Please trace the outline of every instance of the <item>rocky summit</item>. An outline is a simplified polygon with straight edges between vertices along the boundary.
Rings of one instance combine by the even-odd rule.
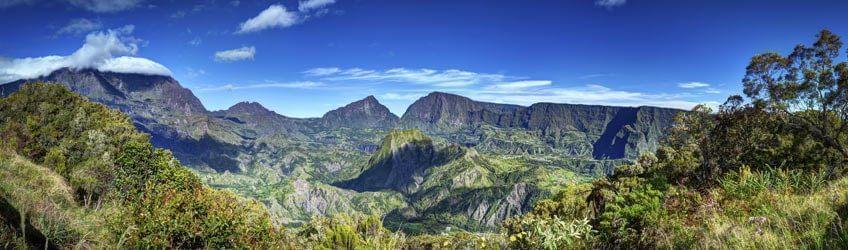
[[[369,96],[361,100],[356,101],[345,106],[328,112],[321,118],[325,126],[333,127],[369,128],[385,129],[394,127],[399,119],[396,115],[390,112],[388,108],[379,103],[377,99],[373,96]]]

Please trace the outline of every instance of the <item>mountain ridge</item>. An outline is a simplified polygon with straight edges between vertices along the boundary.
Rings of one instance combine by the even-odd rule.
[[[209,186],[234,190],[242,195],[262,201],[271,211],[276,222],[297,224],[307,221],[314,215],[341,212],[379,213],[389,217],[394,228],[412,232],[432,231],[438,224],[453,225],[470,230],[489,230],[508,217],[527,212],[535,199],[551,194],[552,184],[580,180],[585,177],[611,173],[615,166],[632,161],[638,154],[651,151],[678,110],[647,107],[619,107],[542,103],[526,106],[481,102],[463,96],[442,92],[433,92],[413,103],[401,117],[394,115],[372,95],[313,118],[296,118],[284,116],[256,102],[239,102],[224,110],[208,111],[194,94],[170,77],[64,69],[43,77],[0,85],[0,95],[8,95],[26,82],[45,81],[60,84],[90,99],[127,114],[138,130],[150,134],[154,146],[171,150],[178,160],[196,171]],[[384,144],[403,137],[391,137],[393,130],[416,129],[412,138],[426,138],[410,144],[403,142]]]

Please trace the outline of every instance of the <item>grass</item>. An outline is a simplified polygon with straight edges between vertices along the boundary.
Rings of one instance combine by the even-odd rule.
[[[90,246],[106,243],[105,234],[101,226],[103,222],[103,216],[109,212],[108,208],[93,210],[86,209],[76,204],[73,199],[73,191],[61,176],[46,168],[32,163],[24,158],[10,152],[0,151],[0,180],[0,195],[29,219],[33,226],[43,233],[50,241],[60,246]],[[0,234],[0,238],[8,237],[9,232]]]
[[[836,249],[848,247],[848,219],[848,176],[826,184],[820,174],[801,174],[791,171],[775,169],[753,172],[744,169],[738,173],[729,175],[721,182],[722,188],[715,195],[721,199],[721,209],[707,224],[704,240],[705,246],[712,247],[730,246],[734,248],[758,248],[762,249],[787,248],[817,249],[828,248]]]

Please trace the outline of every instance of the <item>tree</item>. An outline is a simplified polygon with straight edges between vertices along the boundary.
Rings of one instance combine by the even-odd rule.
[[[821,142],[826,148],[834,150],[842,155],[842,161],[848,160],[848,146],[845,141],[848,131],[848,69],[848,63],[838,61],[842,44],[840,37],[827,30],[823,30],[817,36],[818,40],[810,47],[798,44],[791,53],[785,57],[773,52],[757,55],[752,58],[743,81],[745,95],[753,101],[754,106],[769,112],[785,116],[789,119],[789,126],[810,135]],[[829,171],[831,174],[837,164],[831,164]]]

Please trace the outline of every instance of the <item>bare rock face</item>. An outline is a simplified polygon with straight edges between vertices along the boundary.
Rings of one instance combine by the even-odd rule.
[[[343,107],[327,112],[322,118],[322,122],[325,126],[334,127],[365,128],[387,129],[395,126],[399,119],[397,116],[390,112],[388,108],[383,105],[373,96],[369,96],[364,99],[351,103]]]
[[[402,127],[423,129],[427,133],[443,134],[450,138],[457,138],[454,142],[462,145],[484,143],[483,148],[493,148],[500,152],[508,152],[549,153],[550,150],[536,146],[495,140],[467,141],[468,136],[461,136],[484,126],[506,129],[514,129],[531,132],[557,153],[571,155],[577,157],[591,157],[595,159],[637,158],[641,153],[655,150],[663,131],[671,126],[674,116],[682,110],[652,107],[615,107],[611,106],[537,103],[527,107],[514,105],[480,102],[456,95],[438,92],[433,92],[412,104],[400,120]],[[485,135],[477,135],[469,138],[485,137]]]

